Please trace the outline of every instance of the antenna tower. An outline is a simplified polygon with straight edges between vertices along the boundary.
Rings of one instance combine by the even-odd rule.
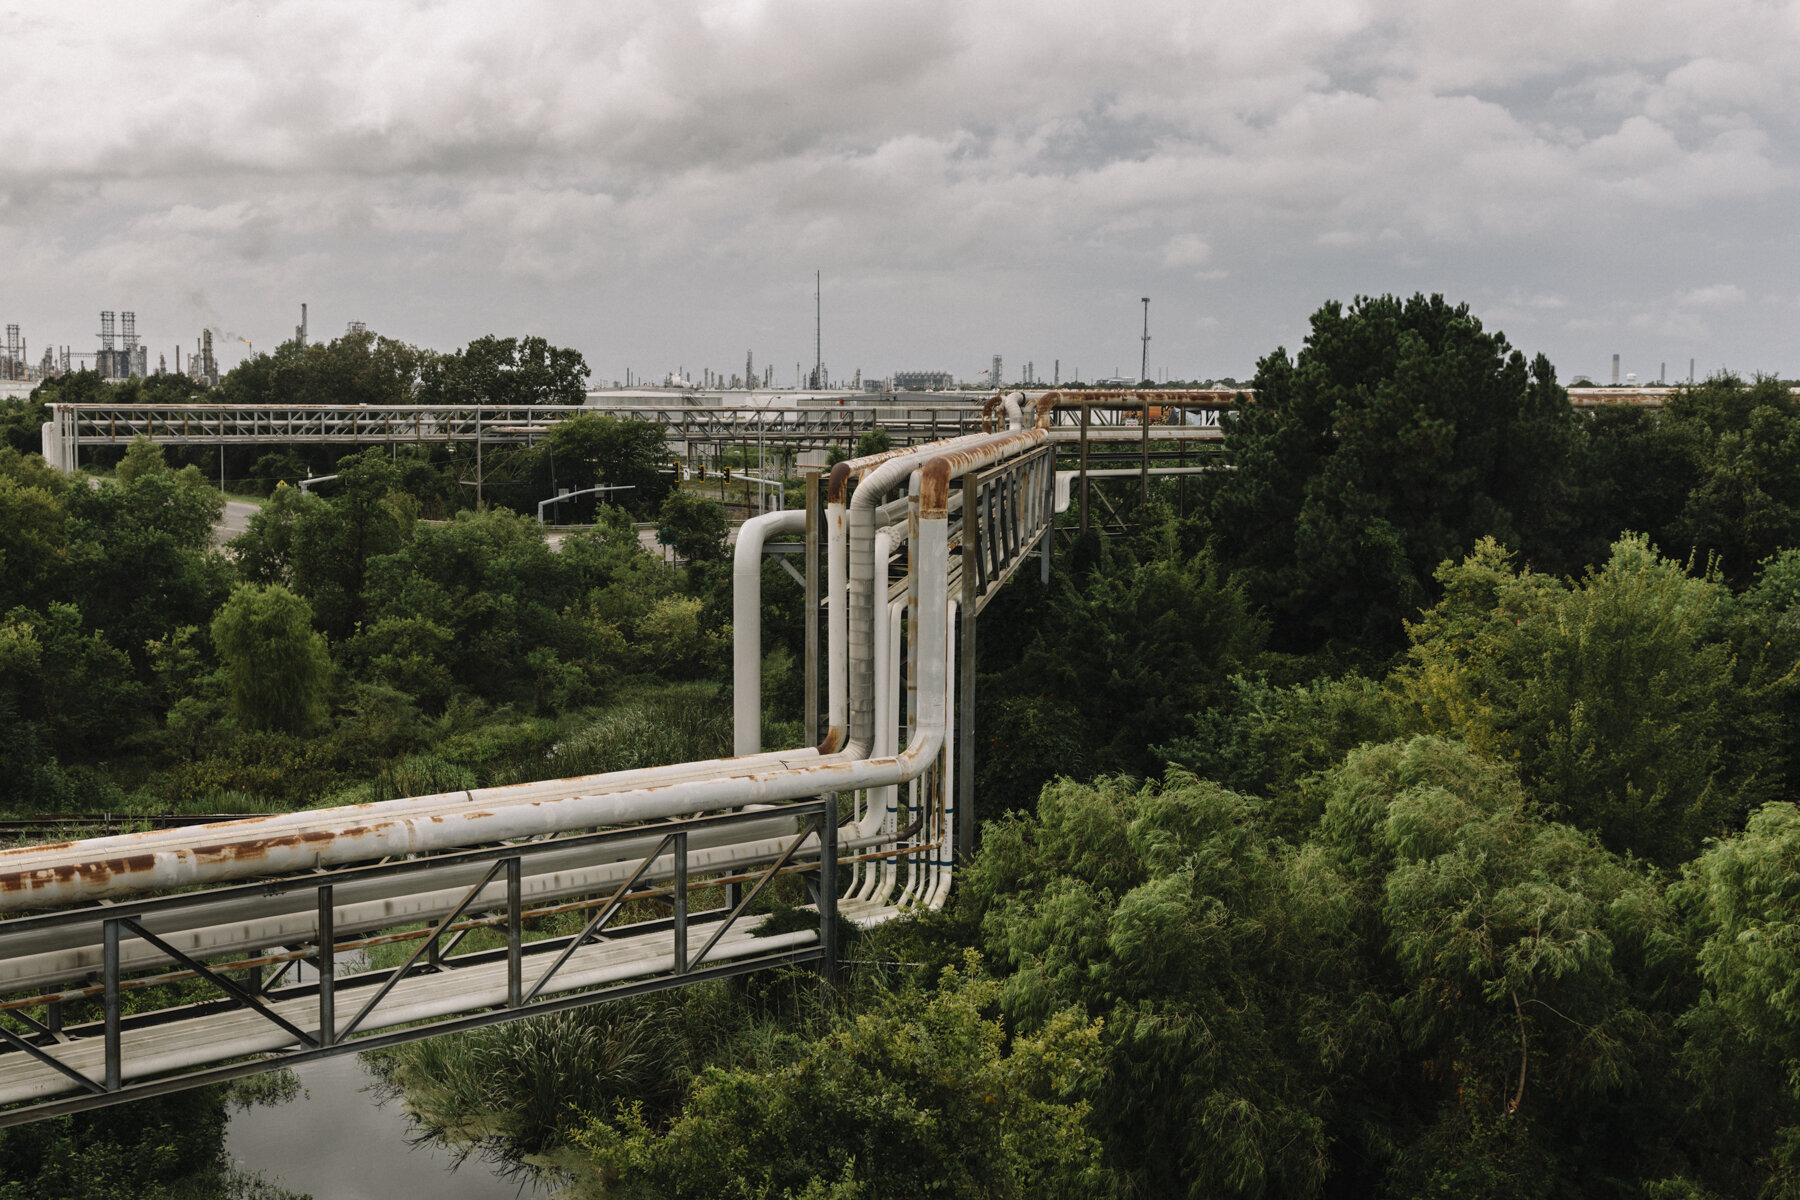
[[[1151,299],[1147,296],[1142,298],[1143,310],[1142,356],[1139,380],[1148,379],[1147,368],[1147,355],[1150,338],[1148,331],[1148,305]]]

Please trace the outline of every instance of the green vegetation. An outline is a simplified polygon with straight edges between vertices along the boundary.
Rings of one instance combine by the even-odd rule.
[[[1151,489],[1100,483],[1132,532],[1065,537],[1050,587],[1015,580],[982,618],[974,805],[982,841],[944,913],[921,913],[849,938],[844,985],[828,1003],[805,973],[777,972],[399,1047],[378,1063],[427,1136],[593,1196],[1617,1196],[1800,1196],[1800,635],[1800,409],[1777,381],[1718,378],[1682,391],[1666,410],[1572,412],[1553,372],[1439,297],[1325,305],[1298,353],[1268,355],[1226,440],[1235,469]],[[285,809],[673,762],[727,753],[728,580],[720,505],[674,485],[648,428],[582,415],[507,466],[478,510],[451,458],[366,451],[323,464],[289,451],[251,462],[269,500],[230,547],[212,547],[217,466],[134,445],[96,486],[74,486],[31,455],[36,405],[14,402],[0,417],[0,805],[15,811]],[[0,1195],[251,1195],[214,1169],[223,1096],[209,1092],[0,1134]],[[221,387],[243,397],[566,397],[579,372],[549,346],[484,339],[452,357],[363,337],[256,358]],[[772,563],[764,571],[766,723],[771,740],[799,741],[799,589]],[[527,512],[556,488],[632,483],[554,553]],[[655,518],[680,567],[645,552],[631,516]],[[340,477],[313,496],[276,484],[324,465]],[[55,389],[69,399],[105,385],[76,375]]]

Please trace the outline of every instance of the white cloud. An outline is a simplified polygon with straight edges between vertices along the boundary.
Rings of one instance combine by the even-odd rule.
[[[1195,268],[1202,267],[1210,260],[1212,253],[1210,245],[1198,236],[1190,233],[1183,233],[1169,239],[1163,246],[1163,261],[1165,265],[1178,268],[1186,267]]]
[[[1738,285],[1725,283],[1706,286],[1689,290],[1676,297],[1676,303],[1681,307],[1715,309],[1739,306],[1745,302],[1746,296],[1744,289]]]

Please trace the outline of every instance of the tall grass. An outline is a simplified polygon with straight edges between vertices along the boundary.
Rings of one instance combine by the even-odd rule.
[[[673,1114],[694,1076],[710,1064],[775,1069],[794,1061],[825,1019],[815,976],[794,971],[777,1004],[732,982],[704,984],[673,992],[608,1003],[398,1046],[367,1057],[386,1090],[402,1098],[418,1139],[442,1143],[462,1159],[472,1155],[520,1172],[537,1169],[585,1114],[610,1115],[619,1104],[640,1102],[651,1116]]]
[[[732,722],[730,707],[712,685],[685,685],[643,694],[604,709],[554,744],[544,757],[516,758],[496,772],[496,784],[605,773],[722,757],[731,754]]]

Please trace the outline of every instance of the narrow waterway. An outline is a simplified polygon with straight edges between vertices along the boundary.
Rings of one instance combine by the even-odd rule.
[[[454,1155],[436,1146],[411,1147],[407,1140],[408,1120],[397,1100],[380,1105],[370,1086],[373,1082],[354,1055],[343,1055],[294,1068],[304,1092],[289,1102],[257,1107],[230,1117],[225,1148],[238,1165],[296,1192],[309,1193],[317,1200],[400,1200],[407,1197],[430,1197],[435,1200],[536,1200],[544,1194],[537,1186],[498,1177],[488,1165],[472,1156],[454,1171]]]

